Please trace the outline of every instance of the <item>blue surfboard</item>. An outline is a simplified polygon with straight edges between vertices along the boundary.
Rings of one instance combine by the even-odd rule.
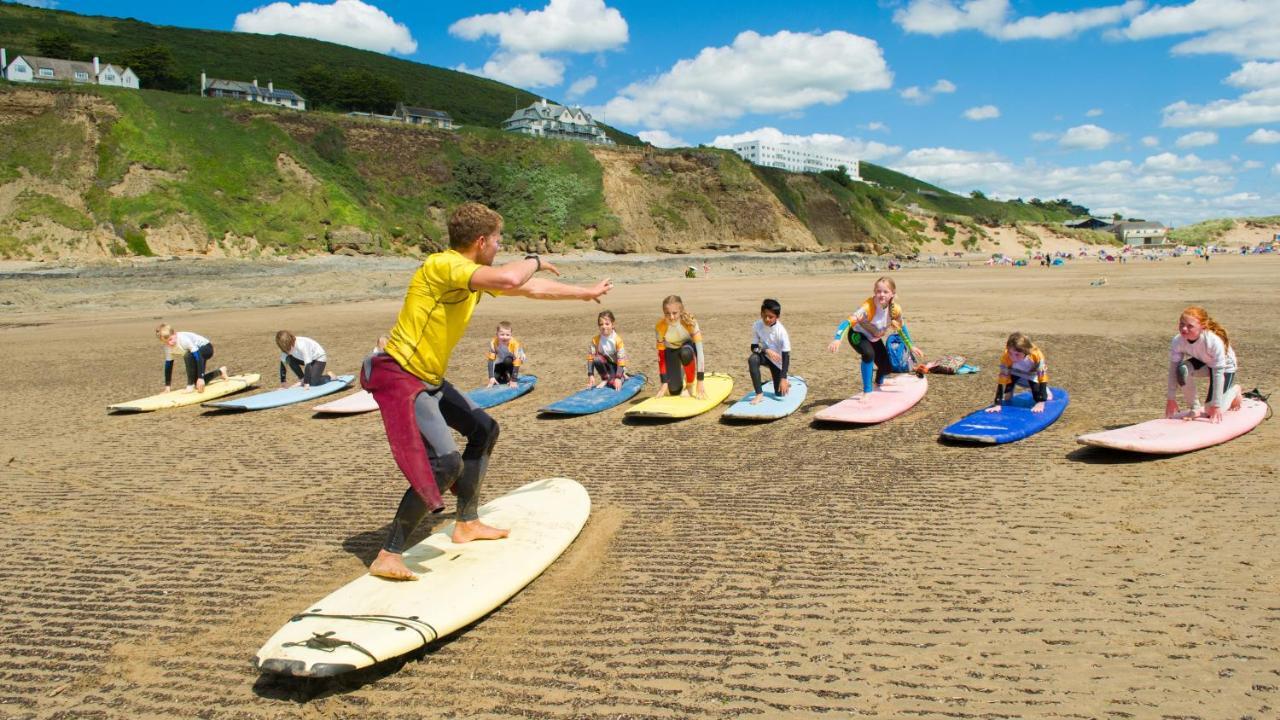
[[[355,375],[342,375],[329,382],[307,388],[297,386],[269,391],[231,400],[223,400],[203,403],[204,407],[221,410],[251,411],[275,408],[311,400],[344,390],[354,381]]]
[[[807,394],[807,384],[802,377],[788,375],[790,388],[786,396],[778,396],[775,392],[771,381],[763,384],[762,388],[765,399],[758,404],[752,405],[750,401],[756,393],[750,392],[725,411],[722,417],[737,420],[775,420],[789,415],[799,408]]]
[[[1052,399],[1048,400],[1042,413],[1033,413],[1030,409],[1034,404],[1031,392],[1020,392],[997,413],[989,413],[982,409],[972,413],[944,428],[941,432],[942,437],[950,440],[983,444],[1001,444],[1019,440],[1037,433],[1054,423],[1062,414],[1069,402],[1069,394],[1061,387],[1051,387]]]
[[[584,389],[540,409],[541,413],[568,415],[586,415],[596,413],[620,405],[635,396],[645,385],[646,379],[643,374],[629,375],[624,381],[620,389],[616,390],[610,387]]]
[[[537,377],[533,375],[522,375],[518,377],[516,388],[505,384],[500,384],[492,387],[478,388],[468,392],[469,398],[481,409],[486,409],[510,401],[531,391],[537,383]]]

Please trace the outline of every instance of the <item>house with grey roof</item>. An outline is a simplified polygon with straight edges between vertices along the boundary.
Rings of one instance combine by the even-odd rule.
[[[1168,237],[1168,228],[1159,222],[1143,221],[1127,221],[1115,223],[1113,230],[1116,236],[1123,244],[1130,246],[1138,246],[1161,245],[1166,244]]]
[[[1110,231],[1112,223],[1108,220],[1090,216],[1075,218],[1063,222],[1062,225],[1067,228],[1082,229],[1105,231]]]
[[[265,87],[260,86],[256,78],[249,82],[211,78],[201,72],[201,96],[225,98],[259,103],[302,111],[306,111],[306,103],[304,98],[290,90],[275,88],[273,82],[269,81]]]
[[[123,68],[109,63],[104,65],[96,55],[91,62],[67,60],[29,55],[18,55],[9,63],[6,50],[0,47],[0,70],[4,78],[12,82],[41,83],[93,84],[138,89],[140,85],[137,75],[129,68]]]
[[[392,117],[409,124],[426,126],[449,130],[457,128],[448,112],[426,108],[409,106],[402,102],[397,105]]]
[[[537,137],[544,137],[607,145],[616,144],[582,107],[567,107],[548,102],[544,99],[525,108],[517,110],[501,125],[503,130],[531,135]]]

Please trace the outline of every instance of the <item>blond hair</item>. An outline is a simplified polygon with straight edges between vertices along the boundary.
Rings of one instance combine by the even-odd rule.
[[[694,327],[697,323],[696,318],[691,314],[686,311],[683,301],[680,296],[672,294],[663,299],[662,306],[663,310],[670,305],[678,305],[680,308],[680,320],[682,324],[688,327]]]
[[[161,323],[155,328],[155,332],[158,338],[162,340],[166,340],[174,335],[174,331],[171,325],[167,323]]]

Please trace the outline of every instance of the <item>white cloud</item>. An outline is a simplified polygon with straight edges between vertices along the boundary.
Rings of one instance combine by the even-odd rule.
[[[556,86],[562,83],[565,66],[562,61],[535,53],[510,53],[499,51],[486,61],[482,68],[476,69],[461,65],[455,67],[458,71],[490,78],[513,86],[535,88]]]
[[[1175,141],[1175,145],[1180,148],[1200,147],[1217,144],[1219,139],[1217,133],[1210,131],[1195,131],[1181,136]]]
[[[1059,141],[1060,146],[1071,149],[1079,149],[1098,150],[1106,147],[1119,139],[1118,135],[1094,124],[1086,124],[1071,128],[1062,135]]]
[[[1249,160],[1244,162],[1241,166],[1241,170],[1246,171],[1258,169],[1263,167],[1265,163],[1255,160]]]
[[[1158,138],[1149,135],[1145,136],[1141,139],[1141,143],[1146,147],[1150,147],[1153,148],[1159,146],[1160,142]]]
[[[1241,68],[1230,75],[1225,82],[1230,85],[1238,87],[1256,89],[1280,86],[1280,62],[1270,62],[1270,63],[1251,61],[1243,64]]]
[[[1087,117],[1098,117],[1104,114],[1103,110],[1098,108],[1094,108],[1089,110],[1085,113]]]
[[[906,88],[899,93],[902,98],[908,102],[915,104],[925,104],[929,102],[933,99],[933,95],[954,93],[957,89],[955,84],[946,79],[938,79],[929,90],[925,90],[918,86],[911,86]]]
[[[1223,127],[1280,122],[1280,86],[1247,92],[1234,100],[1219,100],[1200,105],[1179,101],[1163,108],[1162,125],[1175,127],[1198,126]]]
[[[37,8],[48,9],[53,9],[59,6],[58,0],[10,0],[10,1],[20,5],[24,5]]]
[[[459,66],[459,70],[492,78],[510,84],[531,87],[557,86],[562,82],[565,62],[547,57],[547,53],[588,53],[615,49],[627,43],[629,30],[626,22],[618,10],[606,6],[603,0],[551,0],[542,10],[528,11],[518,8],[505,12],[477,15],[458,20],[449,27],[449,34],[467,40],[478,40],[490,36],[496,38],[499,48],[480,70]]]
[[[773,127],[763,127],[738,134],[717,136],[711,144],[716,147],[730,149],[734,144],[755,140],[772,143],[783,143],[817,149],[861,160],[875,161],[901,153],[901,148],[873,141],[869,142],[856,138],[849,138],[834,134],[815,134],[804,136],[788,135]]]
[[[816,104],[834,105],[844,100],[849,93],[885,89],[892,85],[892,75],[876,41],[838,30],[822,34],[782,31],[766,37],[748,30],[738,35],[731,46],[703,48],[695,58],[680,60],[665,73],[627,86],[594,114],[608,117],[611,123],[642,124],[652,128],[693,125],[710,126],[751,113],[774,114],[798,111]]]
[[[872,121],[863,126],[864,129],[875,132],[876,131],[889,132],[889,128],[885,123],[878,121]]]
[[[899,93],[902,98],[907,101],[916,104],[922,104],[929,101],[929,96],[917,86],[911,86],[906,88]]]
[[[628,25],[618,10],[606,6],[603,0],[550,0],[544,9],[530,12],[517,8],[510,11],[472,16],[455,22],[449,28],[450,34],[468,40],[477,40],[486,36],[495,36],[502,48],[510,52],[540,53],[557,52],[594,52],[612,49],[625,45],[628,40]]]
[[[1226,54],[1249,58],[1280,58],[1280,14],[1272,0],[1194,0],[1187,4],[1175,6],[1157,6],[1134,17],[1127,28],[1117,33],[1121,37],[1137,40],[1178,35],[1197,35],[1174,46],[1173,54]]]
[[[963,112],[963,116],[972,121],[979,121],[993,119],[1000,117],[1000,111],[995,105],[984,105],[970,108]]]
[[[939,79],[930,90],[936,94],[943,94],[954,93],[957,89],[955,84],[945,79]]]
[[[1277,163],[1272,169],[1272,173],[1273,175],[1280,176],[1280,163]]]
[[[1166,152],[1147,157],[1141,164],[1139,169],[1144,172],[1177,173],[1205,173],[1226,175],[1231,173],[1232,169],[1230,164],[1223,161],[1205,160],[1194,154],[1180,156],[1174,153]]]
[[[569,99],[576,99],[589,92],[597,86],[598,80],[594,75],[588,75],[576,81],[569,86],[566,94]]]
[[[1245,138],[1245,142],[1253,144],[1275,144],[1280,143],[1280,132],[1259,128]]]
[[[1044,142],[1055,139],[1058,137],[1055,133],[1044,131],[1039,131],[1031,133],[1031,140],[1038,142]]]
[[[1002,40],[1035,39],[1054,39],[1072,36],[1087,29],[1117,24],[1138,14],[1144,7],[1142,0],[1129,0],[1122,4],[1069,12],[1056,12],[1036,17],[1026,17],[1010,20],[1009,0],[967,0],[958,3],[953,0],[911,0],[906,7],[895,12],[893,20],[908,32],[937,36],[967,30],[975,30],[994,38]]]
[[[382,53],[394,52],[406,55],[416,52],[418,46],[406,25],[397,22],[385,12],[360,0],[336,0],[330,4],[300,2],[295,6],[285,2],[277,2],[237,15],[233,27],[235,31],[262,34],[283,34],[316,39]]]
[[[657,147],[665,148],[688,147],[690,144],[683,139],[673,135],[664,130],[648,130],[637,133],[640,139]]]

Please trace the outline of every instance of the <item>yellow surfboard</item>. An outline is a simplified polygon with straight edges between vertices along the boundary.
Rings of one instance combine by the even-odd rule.
[[[217,379],[207,383],[203,392],[186,391],[185,388],[108,406],[108,412],[132,413],[145,412],[196,404],[226,396],[256,385],[261,377],[257,372],[230,376],[227,380]]]
[[[675,397],[669,396],[651,398],[636,405],[625,413],[628,417],[669,418],[675,419],[692,417],[704,413],[721,404],[731,394],[733,387],[733,380],[729,375],[721,373],[707,373],[704,378],[704,386],[706,398],[701,400],[684,395]]]

